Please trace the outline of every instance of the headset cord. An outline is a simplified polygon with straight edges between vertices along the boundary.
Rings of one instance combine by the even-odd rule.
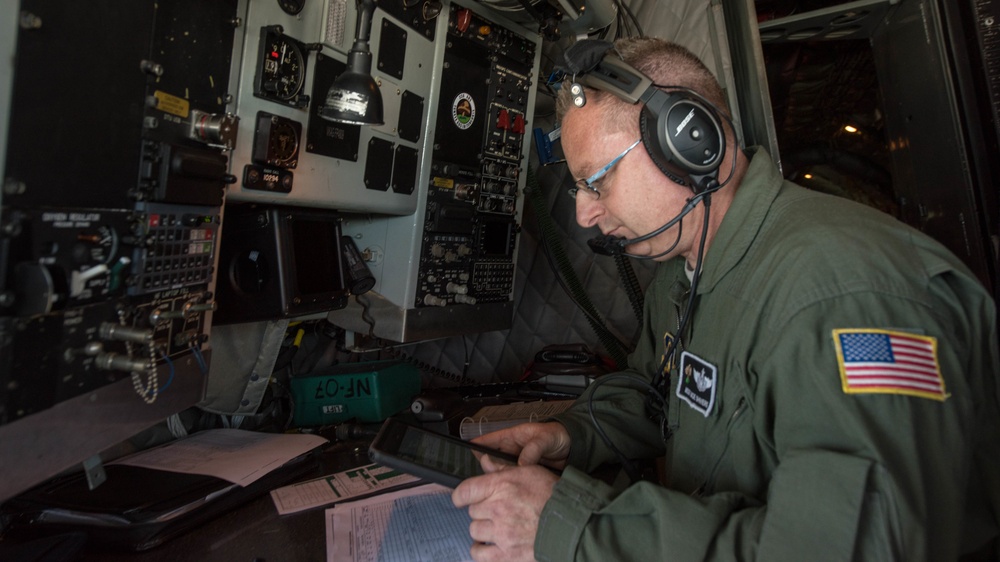
[[[688,300],[678,324],[676,335],[670,342],[665,351],[659,368],[652,381],[652,386],[659,391],[654,395],[647,395],[647,413],[652,417],[660,420],[664,441],[668,440],[671,432],[663,426],[666,419],[668,404],[662,399],[670,385],[670,372],[676,364],[673,358],[695,309],[698,284],[700,279],[710,215],[711,193],[705,195],[703,200],[705,208],[702,231],[694,269],[688,294]],[[658,403],[652,399],[659,399]]]
[[[565,250],[560,241],[550,213],[535,177],[533,168],[529,166],[527,170],[527,179],[525,191],[529,196],[542,237],[542,242],[547,255],[555,261],[557,279],[577,306],[581,309],[594,332],[618,368],[624,368],[627,364],[627,346],[613,335],[607,328],[580,282],[566,255]]]
[[[613,255],[618,271],[620,277],[633,310],[634,315],[638,322],[636,330],[633,336],[630,348],[634,349],[636,343],[641,333],[643,316],[644,300],[642,290],[631,263],[620,252],[615,252]]]
[[[646,398],[644,406],[651,421],[658,422],[664,445],[669,440],[670,430],[666,426],[668,403],[664,396],[669,384],[670,371],[674,364],[672,359],[675,354],[682,336],[695,308],[695,297],[700,276],[710,216],[711,192],[703,195],[705,210],[701,235],[687,304],[682,317],[678,322],[677,336],[672,339],[651,382],[640,379],[636,376],[623,373],[602,376],[593,382],[588,389],[588,411],[592,424],[606,446],[614,453],[621,463],[624,471],[633,483],[641,477],[640,470],[633,460],[624,455],[607,434],[594,412],[594,397],[599,386],[611,380],[625,379],[638,383],[647,388]]]
[[[588,411],[592,424],[604,443],[618,458],[631,482],[635,482],[641,478],[641,471],[634,461],[624,455],[621,451],[612,441],[603,428],[594,411],[594,397],[599,386],[613,380],[623,379],[647,387],[647,393],[656,396],[661,402],[665,403],[663,396],[657,388],[648,382],[633,375],[622,373],[616,373],[602,376],[595,380],[589,387],[588,406]]]
[[[355,295],[355,300],[362,308],[362,318],[369,326],[368,336],[380,346],[380,351],[395,359],[404,361],[416,367],[422,372],[433,378],[439,378],[451,381],[460,386],[464,385],[475,384],[475,381],[469,378],[466,373],[456,374],[424,362],[390,346],[385,340],[374,335],[375,320],[370,313],[371,303],[368,298],[361,295]],[[468,365],[468,355],[466,351],[466,369]]]

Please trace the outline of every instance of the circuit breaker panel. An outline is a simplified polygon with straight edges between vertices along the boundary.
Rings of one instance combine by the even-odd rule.
[[[230,59],[236,26],[236,1],[49,2],[22,0],[20,9],[8,122],[0,237],[0,424],[12,422],[130,376],[142,402],[171,401],[174,408],[199,401],[207,370],[208,313],[213,307],[214,259],[225,187],[235,179],[229,174],[228,154],[235,141],[237,118],[227,111]]]
[[[436,43],[434,66],[435,81],[430,96],[431,115],[425,157],[429,159],[419,178],[417,211],[410,217],[345,217],[344,231],[355,238],[378,281],[374,294],[363,304],[354,303],[329,315],[333,323],[400,342],[506,328],[511,322],[515,262],[530,138],[529,134],[540,58],[540,37],[475,5],[456,2],[445,6],[439,17],[437,33],[446,39]]]

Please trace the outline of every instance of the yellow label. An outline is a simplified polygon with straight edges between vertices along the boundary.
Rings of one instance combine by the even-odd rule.
[[[433,184],[435,187],[447,189],[454,189],[454,180],[449,178],[433,177]]]
[[[161,91],[156,91],[153,96],[158,100],[157,108],[163,111],[177,116],[183,118],[187,118],[189,114],[190,104],[186,99],[171,95]]]

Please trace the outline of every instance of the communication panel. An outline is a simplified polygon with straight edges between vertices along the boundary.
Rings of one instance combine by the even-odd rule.
[[[224,191],[231,181],[227,155],[236,140],[237,118],[227,111],[229,73],[236,18],[236,3],[177,0],[166,2],[48,2],[23,0],[14,19],[19,20],[4,161],[0,256],[0,424],[11,423],[65,400],[132,376],[144,401],[153,402],[167,385],[153,384],[159,371],[203,380],[208,368],[202,353],[210,332],[206,313],[213,308],[214,263]],[[200,393],[191,394],[186,403],[200,401]]]
[[[345,216],[344,231],[355,238],[378,282],[368,300],[367,321],[362,320],[362,305],[352,302],[344,309],[331,312],[328,318],[337,325],[398,341],[408,341],[510,327],[513,312],[512,297],[517,243],[530,138],[526,134],[532,117],[541,48],[539,36],[472,3],[454,2],[443,6],[435,33],[444,39],[435,43],[433,88],[429,95],[430,123],[424,158],[429,159],[418,180],[416,213],[406,217]]]

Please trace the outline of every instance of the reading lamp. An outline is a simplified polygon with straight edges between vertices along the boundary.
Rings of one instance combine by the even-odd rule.
[[[382,95],[371,74],[372,56],[368,43],[376,0],[358,0],[358,15],[355,38],[347,59],[347,69],[335,79],[327,94],[324,105],[319,111],[320,117],[335,122],[359,125],[380,125],[384,124]]]

